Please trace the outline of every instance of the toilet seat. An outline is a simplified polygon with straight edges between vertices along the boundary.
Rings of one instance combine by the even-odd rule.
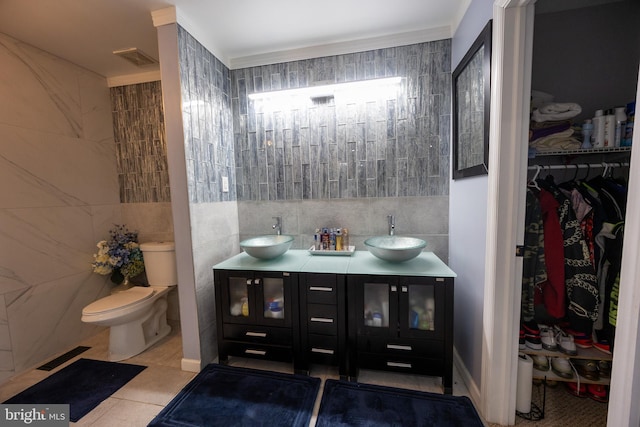
[[[119,292],[100,299],[86,306],[82,311],[82,315],[94,315],[107,313],[125,308],[151,298],[155,293],[154,289],[150,287],[139,287],[137,286],[122,292]]]

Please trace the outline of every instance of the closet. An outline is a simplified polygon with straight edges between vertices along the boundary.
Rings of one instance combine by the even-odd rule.
[[[582,130],[587,119],[592,120],[598,110],[605,111],[623,106],[631,118],[635,99],[640,51],[640,33],[636,24],[640,18],[640,5],[631,0],[603,1],[593,6],[561,10],[557,2],[541,0],[536,4],[532,76],[532,118],[530,132],[522,291],[520,352],[530,356],[534,362],[533,379],[545,389],[542,398],[532,400],[540,409],[537,414],[518,414],[524,418],[550,418],[543,409],[549,402],[545,387],[563,388],[576,405],[584,405],[583,397],[598,402],[605,420],[606,415],[612,356],[615,346],[616,303],[625,215],[626,192],[631,146],[586,147]]]

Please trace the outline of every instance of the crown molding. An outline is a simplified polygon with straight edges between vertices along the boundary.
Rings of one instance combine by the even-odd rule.
[[[126,75],[111,77],[107,77],[107,83],[108,87],[114,87],[121,86],[130,85],[149,82],[161,80],[161,75],[160,70],[147,71],[149,72]]]
[[[308,47],[233,58],[230,61],[230,69],[237,69],[300,60],[358,52],[377,49],[394,47],[452,38],[451,28],[447,26],[430,29],[357,40]]]

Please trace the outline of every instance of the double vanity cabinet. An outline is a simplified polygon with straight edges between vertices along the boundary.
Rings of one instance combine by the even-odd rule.
[[[304,250],[291,250],[273,260],[261,260],[242,253],[214,266],[219,362],[226,363],[230,355],[292,362],[296,373],[308,373],[312,363],[337,366],[341,378],[357,380],[359,368],[374,369],[440,376],[445,394],[452,392],[453,324],[453,290],[455,273],[431,252],[423,252],[415,259],[401,263],[390,263],[376,258],[367,251],[357,251],[350,256],[319,256]]]

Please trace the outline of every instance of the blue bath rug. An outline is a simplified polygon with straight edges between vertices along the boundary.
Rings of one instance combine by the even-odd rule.
[[[483,427],[483,423],[479,417],[469,397],[445,395],[372,385],[328,379],[325,383],[317,421],[315,427],[328,427],[365,426],[369,427],[390,426],[432,427],[436,426],[457,427]]]
[[[201,371],[152,421],[148,426],[194,427],[268,426],[307,427],[310,421],[320,382],[319,378],[272,372],[214,364],[210,364]]]
[[[88,359],[81,358],[13,397],[2,403],[11,404],[70,404],[70,420],[75,423],[146,368],[145,366]]]

